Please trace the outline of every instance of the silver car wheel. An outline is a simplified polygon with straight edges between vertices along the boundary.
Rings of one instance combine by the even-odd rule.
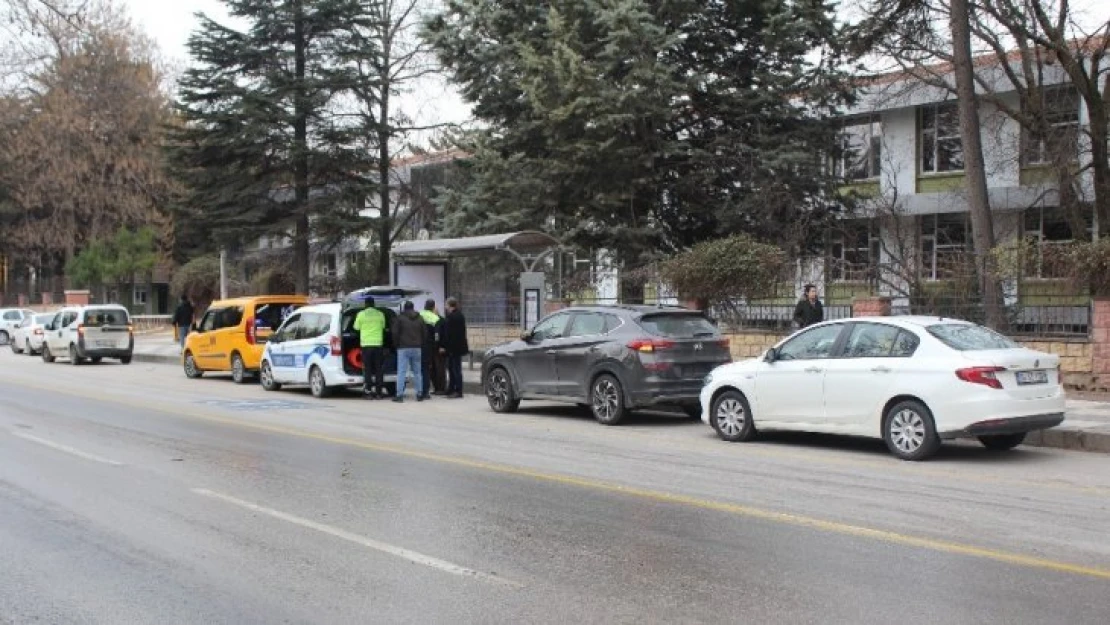
[[[737,399],[729,397],[719,403],[714,417],[721,432],[729,436],[737,436],[743,431],[747,418],[746,412],[741,402]]]
[[[263,361],[260,372],[260,381],[263,388],[269,390],[274,388],[274,380],[271,367],[268,361]]]
[[[242,359],[238,354],[234,354],[231,360],[232,378],[235,383],[244,383],[246,376],[245,365]]]
[[[606,378],[598,381],[595,385],[592,402],[592,406],[595,413],[604,421],[611,420],[616,414],[619,409],[620,403],[619,392],[614,383],[610,380]]]
[[[509,402],[509,383],[506,373],[501,369],[497,369],[490,374],[487,386],[487,395],[492,407],[496,410],[504,410]]]
[[[313,367],[310,373],[310,388],[313,395],[317,397],[321,397],[324,395],[326,388],[326,383],[322,371],[317,367]]]
[[[903,409],[893,415],[889,423],[890,438],[898,449],[907,454],[911,454],[916,451],[924,444],[926,437],[926,425],[922,416],[912,409]]]

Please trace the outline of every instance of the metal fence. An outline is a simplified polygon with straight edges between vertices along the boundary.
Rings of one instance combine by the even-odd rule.
[[[1089,298],[1077,296],[1071,298],[1027,296],[1022,298],[1012,298],[1004,304],[1005,326],[1000,329],[1011,336],[1037,338],[1086,338],[1090,334],[1092,313]],[[921,297],[897,299],[892,307],[892,315],[922,315],[961,319],[979,323],[986,323],[985,309],[981,301],[962,299],[949,299]]]

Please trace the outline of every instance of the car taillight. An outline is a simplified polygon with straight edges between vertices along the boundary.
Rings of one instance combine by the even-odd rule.
[[[342,339],[338,336],[332,336],[330,339],[330,351],[332,356],[342,356]]]
[[[996,377],[998,373],[1006,370],[1002,367],[971,367],[956,370],[956,375],[960,380],[975,384],[981,384],[996,389],[1003,389],[1001,381]]]
[[[676,344],[672,341],[659,339],[638,339],[629,342],[626,346],[634,351],[642,353],[651,353],[672,348]]]
[[[256,343],[256,336],[255,319],[252,317],[248,317],[246,321],[246,337],[247,343],[252,345]]]
[[[39,336],[43,335],[44,332],[42,328],[35,328],[33,332],[34,332],[35,335],[39,335]]]
[[[725,349],[729,349],[730,345],[730,339],[727,338],[723,338],[717,341],[717,345]]]

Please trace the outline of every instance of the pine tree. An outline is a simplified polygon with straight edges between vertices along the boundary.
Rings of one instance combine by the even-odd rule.
[[[189,192],[177,222],[192,222],[193,236],[215,233],[222,244],[243,243],[264,235],[292,237],[292,262],[297,292],[309,292],[310,245],[316,224],[346,206],[348,214],[356,214],[358,199],[367,193],[374,158],[342,115],[341,98],[361,81],[351,67],[355,30],[369,26],[371,3],[361,0],[225,0],[230,16],[249,25],[240,31],[201,15],[201,24],[188,43],[193,62],[180,82],[179,121],[172,152]],[[358,55],[374,55],[365,41],[358,40]]]
[[[680,250],[705,239],[741,230],[788,243],[803,239],[802,227],[825,217],[835,183],[821,156],[834,145],[830,115],[847,97],[844,75],[832,70],[836,35],[830,7],[822,0],[743,2],[720,0],[614,0],[523,2],[452,0],[428,27],[429,38],[485,128],[468,136],[462,145],[473,154],[464,167],[469,183],[443,197],[450,229],[466,232],[545,226],[580,246],[612,248],[628,265],[662,251]],[[806,61],[815,50],[826,53],[820,64]]]

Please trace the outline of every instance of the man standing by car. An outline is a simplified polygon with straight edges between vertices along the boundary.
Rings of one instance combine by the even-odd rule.
[[[442,319],[436,312],[434,299],[429,299],[425,302],[424,309],[419,313],[427,327],[427,333],[422,352],[422,372],[424,380],[423,396],[427,400],[430,396],[430,391],[434,388],[436,394],[441,394],[444,386],[443,381],[442,370],[437,360],[439,339],[442,329]]]
[[[404,301],[403,312],[394,319],[392,327],[393,341],[397,354],[397,392],[394,402],[403,403],[407,376],[410,370],[413,374],[414,390],[417,401],[423,401],[425,392],[422,372],[421,353],[424,346],[427,331],[425,321],[416,313],[413,301]]]
[[[448,375],[448,398],[462,398],[463,392],[462,359],[469,351],[466,322],[465,317],[459,307],[456,298],[449,298],[446,302],[446,316],[443,323],[443,330],[440,343],[441,351],[446,355]]]
[[[181,296],[180,301],[175,311],[173,321],[179,333],[178,337],[182,350],[184,350],[186,337],[190,330],[194,319],[194,309],[187,295],[183,293]]]
[[[373,298],[367,298],[364,303],[364,308],[357,316],[354,323],[354,329],[359,332],[364,374],[363,392],[365,397],[369,399],[378,399],[384,397],[384,380],[383,369],[384,347],[384,337],[386,322],[385,315],[375,307],[375,302]],[[375,385],[372,392],[371,379]]]
[[[816,287],[812,284],[807,284],[804,288],[804,296],[802,300],[798,302],[794,314],[794,322],[801,329],[824,321],[823,308],[822,304],[819,299]]]

